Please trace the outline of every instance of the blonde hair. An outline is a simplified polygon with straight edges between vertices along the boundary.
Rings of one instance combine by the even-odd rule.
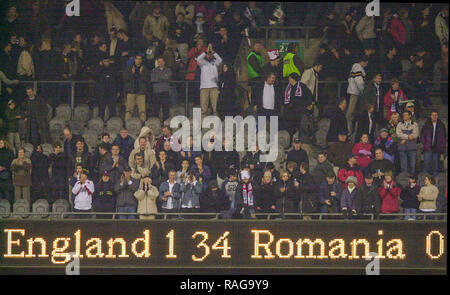
[[[389,121],[390,124],[393,124],[393,118],[394,116],[398,116],[398,122],[400,122],[400,114],[398,112],[394,112],[393,114],[392,112],[391,119]]]

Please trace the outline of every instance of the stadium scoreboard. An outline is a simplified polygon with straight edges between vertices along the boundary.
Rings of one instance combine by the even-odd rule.
[[[0,224],[0,267],[63,267],[73,259],[78,257],[81,268],[133,267],[138,268],[193,268],[197,267],[216,268],[358,268],[364,269],[371,259],[379,259],[380,269],[446,269],[446,221],[319,221],[199,220],[183,220],[125,221],[75,220],[48,221],[2,220]]]

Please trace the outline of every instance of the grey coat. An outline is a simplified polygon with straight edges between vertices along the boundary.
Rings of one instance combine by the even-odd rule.
[[[140,182],[141,181],[136,179],[132,178],[131,179],[131,184],[126,183],[122,186],[120,182],[120,181],[115,184],[114,189],[117,194],[117,195],[116,207],[123,207],[130,206],[136,207],[138,206],[138,202],[136,198],[134,197],[134,193],[138,190]]]

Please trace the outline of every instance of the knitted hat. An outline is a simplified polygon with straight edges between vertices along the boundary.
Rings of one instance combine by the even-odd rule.
[[[241,179],[249,179],[250,177],[250,173],[248,171],[244,170],[242,171],[241,172]]]
[[[347,177],[347,178],[345,183],[347,184],[351,182],[355,184],[355,186],[358,182],[356,177],[354,176],[351,176]]]

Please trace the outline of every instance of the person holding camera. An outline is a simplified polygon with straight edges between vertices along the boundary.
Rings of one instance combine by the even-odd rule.
[[[210,102],[214,115],[217,115],[217,103],[219,95],[219,87],[218,83],[219,79],[218,74],[218,66],[222,63],[222,59],[213,49],[212,45],[209,44],[206,52],[204,52],[198,56],[197,61],[201,71],[200,80],[200,100],[202,116],[203,117],[207,116],[209,106]]]
[[[134,194],[137,190],[139,185],[139,180],[135,179],[130,176],[132,171],[129,166],[124,169],[120,182],[116,183],[114,189],[117,194],[117,202],[116,204],[117,208],[117,212],[121,212],[134,213],[137,211],[137,207],[138,203],[137,200],[134,196]],[[133,215],[119,215],[119,219],[138,219]]]
[[[195,171],[189,171],[187,178],[181,185],[181,192],[183,193],[181,203],[181,212],[186,213],[195,213],[200,211],[200,195],[202,192],[203,185],[201,176],[198,181]]]
[[[133,194],[138,201],[138,208],[137,210],[140,215],[139,218],[142,219],[155,219],[154,213],[158,213],[157,207],[156,205],[156,201],[159,195],[158,189],[152,185],[152,179],[147,175],[141,179],[140,185],[138,190]]]

